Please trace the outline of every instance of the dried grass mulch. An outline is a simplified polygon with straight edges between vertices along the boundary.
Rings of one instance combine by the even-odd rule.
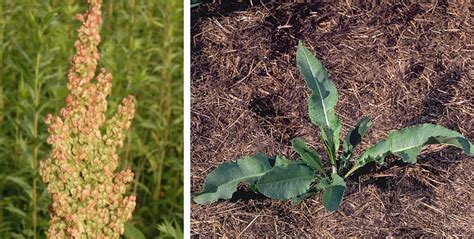
[[[460,132],[474,141],[474,92],[472,60],[473,42],[472,4],[437,1],[433,3],[394,3],[381,5],[340,3],[336,4],[260,4],[253,6],[246,4],[218,3],[204,4],[192,10],[192,63],[191,162],[192,194],[201,191],[206,175],[224,161],[261,152],[271,155],[284,155],[297,159],[289,144],[292,138],[301,137],[322,153],[317,127],[312,125],[307,114],[306,102],[309,92],[296,66],[295,52],[298,39],[302,39],[325,65],[340,94],[337,112],[343,124],[343,135],[363,116],[371,116],[374,124],[359,149],[364,149],[386,136],[388,131],[419,123],[433,122]],[[384,167],[371,166],[349,180],[345,199],[339,211],[328,214],[323,208],[318,195],[296,206],[251,193],[245,185],[240,188],[234,199],[204,206],[192,203],[191,228],[193,237],[266,237],[415,236],[441,237],[446,236],[474,237],[474,164],[472,159],[451,148],[429,147],[422,154],[417,165],[402,165],[392,160]]]

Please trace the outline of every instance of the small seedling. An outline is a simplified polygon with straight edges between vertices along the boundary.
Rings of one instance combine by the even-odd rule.
[[[362,118],[354,128],[350,130],[342,142],[342,152],[340,152],[340,136],[341,124],[335,112],[335,108],[338,98],[338,93],[334,83],[328,79],[328,75],[320,61],[300,42],[296,54],[297,63],[309,89],[313,92],[308,100],[308,110],[311,121],[319,127],[323,143],[329,159],[331,171],[327,172],[320,155],[306,144],[301,138],[295,138],[292,142],[293,148],[300,155],[301,160],[289,160],[282,156],[272,157],[261,154],[224,163],[211,172],[206,178],[203,191],[194,196],[194,201],[200,204],[207,204],[223,199],[230,199],[240,183],[248,183],[254,191],[261,193],[270,198],[284,200],[291,199],[295,204],[319,191],[323,192],[322,201],[325,208],[329,211],[336,211],[341,204],[346,187],[345,180],[357,170],[369,163],[374,162],[382,165],[386,156],[393,155],[400,157],[406,163],[414,164],[424,145],[441,144],[453,146],[460,148],[469,156],[474,156],[474,151],[472,143],[459,133],[435,124],[420,124],[389,133],[388,137],[369,148],[354,160],[354,150],[371,125],[371,120],[367,117]]]

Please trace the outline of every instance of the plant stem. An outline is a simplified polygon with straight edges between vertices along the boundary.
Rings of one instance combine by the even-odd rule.
[[[36,180],[37,174],[36,175],[37,166],[38,146],[36,144],[33,149],[32,162],[33,177],[32,188],[32,218],[34,238],[36,238],[37,218],[37,184]],[[39,67],[41,56],[39,53],[36,58],[35,72],[34,89],[34,103],[35,107],[33,127],[33,133],[32,133],[34,141],[36,141],[38,137],[38,126],[39,116],[37,111],[40,101]]]
[[[3,92],[3,49],[1,49],[0,52],[0,130],[3,130],[4,109]],[[0,48],[2,48],[3,44],[4,28],[5,26],[3,14],[3,4],[4,3],[0,4]]]
[[[344,178],[347,178],[348,177],[354,172],[361,167],[357,165],[355,165],[345,174]]]
[[[163,67],[161,71],[161,75],[164,80],[166,80],[165,85],[162,85],[162,94],[165,89],[166,94],[166,99],[160,102],[160,117],[163,112],[165,115],[165,126],[164,131],[162,136],[160,157],[158,163],[158,176],[157,185],[154,194],[154,199],[160,199],[164,162],[166,155],[166,149],[168,142],[169,136],[169,132],[171,120],[171,106],[172,86],[172,82],[173,76],[171,70],[173,66],[173,49],[173,42],[169,40],[174,38],[173,37],[175,30],[171,13],[175,10],[175,4],[168,4],[166,10],[162,11],[167,14],[163,17],[164,25],[168,27],[163,28],[163,39],[166,40],[162,43],[165,47],[162,54],[163,62]],[[166,111],[162,112],[162,108],[163,104],[166,108]]]

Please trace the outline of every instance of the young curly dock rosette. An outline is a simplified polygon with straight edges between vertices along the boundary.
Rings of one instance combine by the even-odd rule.
[[[72,59],[72,66],[68,74],[68,86],[69,94],[66,99],[66,107],[62,108],[59,116],[48,115],[46,121],[50,135],[47,141],[52,147],[51,155],[40,163],[40,173],[53,200],[50,210],[51,218],[51,224],[47,233],[49,238],[118,238],[124,231],[124,223],[131,218],[136,199],[134,195],[126,196],[127,184],[133,180],[133,172],[129,169],[116,173],[119,162],[117,148],[122,147],[125,134],[135,113],[135,106],[131,96],[125,98],[114,116],[110,119],[106,119],[105,114],[107,107],[106,97],[111,93],[112,75],[102,68],[93,83],[99,56],[97,48],[100,41],[99,31],[102,21],[101,10],[102,0],[87,0],[90,6],[88,11],[83,15],[78,15],[77,18],[82,24],[78,31],[78,39],[75,43],[76,53]]]

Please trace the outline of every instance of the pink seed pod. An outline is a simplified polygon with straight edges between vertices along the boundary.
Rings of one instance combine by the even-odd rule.
[[[52,195],[51,218],[50,228],[47,233],[47,238],[117,238],[123,233],[124,223],[131,218],[135,204],[136,196],[126,196],[127,186],[133,179],[133,172],[129,169],[120,172],[116,172],[119,161],[117,149],[122,146],[125,138],[125,132],[130,126],[135,113],[135,105],[131,96],[124,99],[112,118],[106,119],[107,103],[106,99],[112,88],[112,75],[102,68],[95,82],[93,80],[100,56],[97,47],[101,39],[99,34],[100,26],[102,22],[101,0],[89,0],[89,10],[84,14],[79,14],[75,16],[82,24],[78,30],[78,38],[74,45],[76,52],[71,61],[71,67],[67,75],[68,80],[67,87],[69,93],[65,101],[65,107],[60,110],[59,116],[48,114],[45,120],[50,134],[46,142],[52,146],[50,157],[40,162],[39,170],[43,180],[47,185],[48,192]]]

